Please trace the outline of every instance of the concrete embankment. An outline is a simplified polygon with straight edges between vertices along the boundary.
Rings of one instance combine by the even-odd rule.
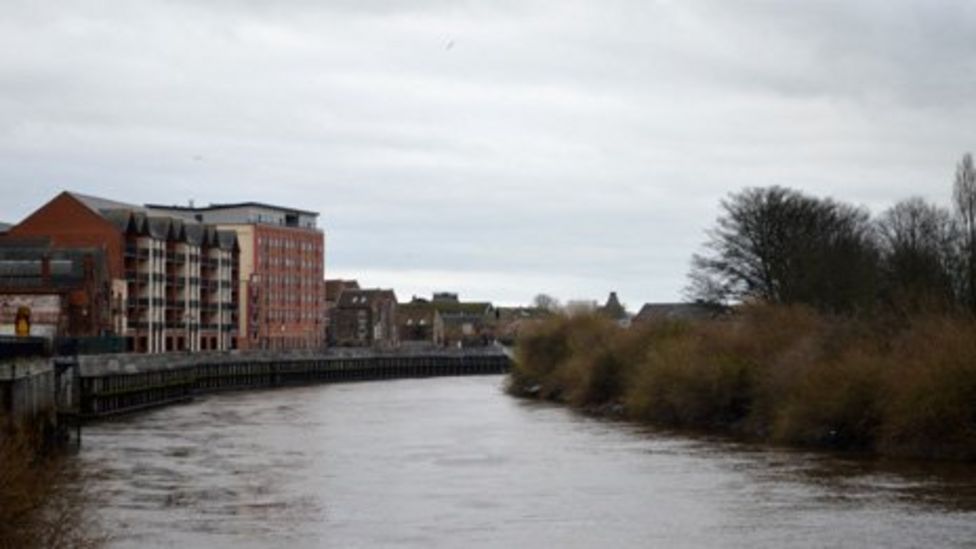
[[[0,363],[0,414],[12,419],[21,420],[29,419],[42,415],[55,412],[57,389],[54,364],[51,359],[41,358],[19,358]]]
[[[80,420],[89,420],[192,399],[198,395],[221,391],[361,380],[506,373],[511,363],[503,349],[497,348],[437,349],[385,352],[361,349],[335,349],[316,354],[246,353],[139,355],[106,355],[78,357],[77,389],[74,412]]]

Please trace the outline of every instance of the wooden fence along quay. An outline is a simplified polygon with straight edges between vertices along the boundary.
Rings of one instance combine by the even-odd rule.
[[[506,373],[510,365],[509,355],[500,347],[448,349],[384,352],[360,349],[336,349],[317,354],[275,354],[251,353],[77,356],[77,385],[72,412],[79,420],[84,421],[192,399],[199,395],[223,391],[303,385],[318,383],[422,377],[472,375]]]

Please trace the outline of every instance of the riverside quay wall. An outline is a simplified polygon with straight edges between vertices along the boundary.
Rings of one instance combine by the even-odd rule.
[[[56,413],[58,390],[58,379],[52,359],[38,358],[18,358],[0,362],[0,417],[16,420],[27,420]]]
[[[506,373],[510,366],[510,358],[502,347],[451,349],[430,348],[386,352],[362,349],[333,349],[320,353],[265,353],[243,352],[145,355],[141,354],[77,356],[77,391],[73,413],[81,420],[90,420],[188,400],[202,394],[224,391],[361,380]]]

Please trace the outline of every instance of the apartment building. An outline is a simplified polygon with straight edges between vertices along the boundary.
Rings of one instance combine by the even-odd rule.
[[[317,349],[325,345],[324,233],[317,226],[318,213],[255,202],[212,204],[207,207],[147,205],[147,210],[159,214],[183,217],[189,221],[216,226],[219,231],[234,231],[240,250],[238,330],[241,335],[240,348],[259,349]]]
[[[230,350],[238,347],[239,251],[236,233],[179,216],[166,216],[139,206],[75,193],[63,192],[7,231],[3,238],[45,238],[53,248],[82,248],[103,250],[111,280],[109,291],[111,333],[125,337],[128,350],[135,352]]]

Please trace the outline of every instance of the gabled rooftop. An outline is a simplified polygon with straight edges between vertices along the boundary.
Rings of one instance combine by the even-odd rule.
[[[137,205],[75,192],[68,191],[67,193],[93,211],[103,216],[106,211],[117,210],[124,210],[145,212],[144,208]]]
[[[393,290],[375,289],[347,289],[342,291],[339,297],[338,304],[339,308],[352,307],[361,307],[372,306],[381,301],[389,301],[396,302],[396,297]]]

